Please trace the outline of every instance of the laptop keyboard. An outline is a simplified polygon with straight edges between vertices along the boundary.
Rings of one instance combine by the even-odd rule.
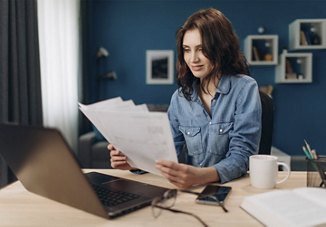
[[[100,186],[98,185],[92,184],[93,187],[96,193],[103,204],[104,206],[111,207],[116,206],[123,203],[136,199],[140,197],[140,195],[127,192],[117,191],[113,191],[105,187]]]

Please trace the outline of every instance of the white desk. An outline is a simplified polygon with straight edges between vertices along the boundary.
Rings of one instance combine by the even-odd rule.
[[[182,214],[177,214],[167,211],[162,211],[162,214],[157,219],[153,218],[150,207],[147,207],[118,218],[110,220],[104,219],[74,208],[59,203],[29,192],[24,188],[20,182],[16,182],[0,190],[0,226],[31,226],[35,227],[54,226],[139,226],[165,226],[163,227],[182,226],[193,227],[202,225],[197,220],[190,216]],[[196,204],[195,201],[196,196],[188,193],[179,193],[174,208],[195,213],[205,221],[210,226],[236,226],[247,227],[262,226],[259,222],[240,208],[240,204],[245,196],[268,191],[256,189],[250,186],[249,180],[248,176],[227,183],[226,185],[232,186],[232,191],[225,203],[225,205],[230,212],[224,213],[220,207]],[[109,170],[92,170],[115,176],[117,176],[166,187],[173,188],[173,185],[167,182],[164,178],[150,174],[136,175],[126,171],[107,169]],[[292,172],[288,181],[279,185],[273,190],[294,188],[306,186],[306,172]],[[195,189],[200,192],[203,187]]]

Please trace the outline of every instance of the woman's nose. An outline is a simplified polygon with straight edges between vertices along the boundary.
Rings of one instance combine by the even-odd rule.
[[[191,62],[197,62],[199,60],[198,55],[196,52],[192,52],[191,56],[191,60],[190,58]]]

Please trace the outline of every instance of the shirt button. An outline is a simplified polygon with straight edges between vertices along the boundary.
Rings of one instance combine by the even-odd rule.
[[[223,131],[222,127],[221,129],[220,127],[219,132],[222,133]]]
[[[187,135],[190,135],[190,132],[188,130]]]
[[[212,123],[213,122],[209,122],[210,126]]]

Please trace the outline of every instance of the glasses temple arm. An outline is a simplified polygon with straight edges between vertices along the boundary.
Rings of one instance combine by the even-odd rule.
[[[192,216],[198,220],[204,227],[208,227],[208,226],[201,218],[194,214],[189,212],[175,209],[162,206],[158,205],[153,205],[156,207],[161,209],[170,211],[176,213],[180,213]]]

